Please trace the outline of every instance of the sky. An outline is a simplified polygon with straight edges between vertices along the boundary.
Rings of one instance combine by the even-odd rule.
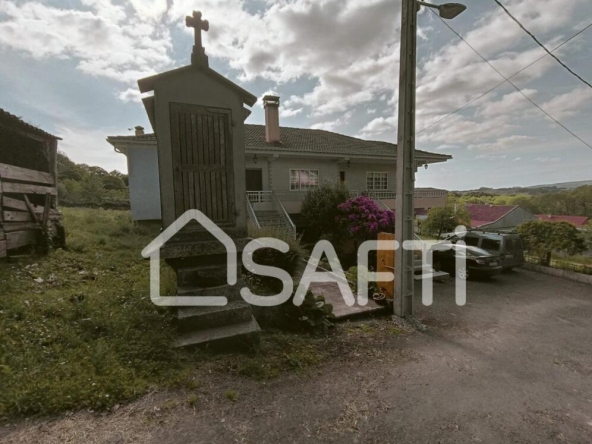
[[[105,141],[107,136],[132,134],[131,128],[139,124],[151,130],[137,86],[137,79],[188,64],[193,43],[192,30],[185,27],[184,18],[197,8],[211,24],[203,39],[211,67],[259,97],[272,91],[281,97],[281,126],[323,129],[371,140],[396,141],[401,0],[54,0],[36,1],[0,0],[0,107],[64,139],[59,146],[72,160],[126,172],[126,159]],[[504,80],[432,13],[423,7],[418,17],[417,124],[418,133],[415,148],[452,155],[454,159],[418,172],[416,185],[452,189],[519,186],[592,179],[592,150],[552,121],[507,83],[436,125],[430,126]],[[544,55],[542,49],[492,0],[466,0],[467,11],[448,23],[507,78]],[[547,56],[512,79],[519,90],[592,146],[592,90]],[[504,5],[551,50],[592,22],[592,1],[582,0],[503,0]],[[592,84],[592,28],[554,52],[567,65]],[[264,124],[264,117],[260,99],[246,123]]]

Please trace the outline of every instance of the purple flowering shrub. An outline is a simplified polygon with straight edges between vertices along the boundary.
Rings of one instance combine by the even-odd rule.
[[[335,220],[343,229],[354,237],[365,240],[375,238],[379,232],[394,232],[395,217],[394,213],[385,209],[380,208],[378,204],[371,198],[367,196],[359,196],[349,199],[338,207],[339,213]]]

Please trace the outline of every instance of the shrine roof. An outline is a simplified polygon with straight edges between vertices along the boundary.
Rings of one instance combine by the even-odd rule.
[[[140,92],[143,93],[149,92],[154,90],[155,82],[193,70],[201,72],[211,77],[225,86],[235,91],[240,96],[241,96],[245,104],[252,106],[256,103],[257,97],[212,69],[203,65],[188,65],[183,67],[182,67],[148,77],[138,80],[138,84]]]

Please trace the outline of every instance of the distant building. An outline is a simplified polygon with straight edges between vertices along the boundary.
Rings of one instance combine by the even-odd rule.
[[[470,216],[472,228],[476,228],[486,230],[506,230],[515,228],[527,220],[536,220],[536,216],[524,209],[518,206],[477,204],[468,204],[466,207]]]
[[[589,218],[584,216],[577,216],[557,215],[537,214],[536,218],[540,220],[552,222],[566,222],[570,223],[578,228],[579,228],[589,222]]]

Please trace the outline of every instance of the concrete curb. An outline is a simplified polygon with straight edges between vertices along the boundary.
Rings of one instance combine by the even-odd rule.
[[[592,285],[592,275],[587,275],[566,270],[554,268],[527,263],[526,262],[523,266],[524,269],[536,272],[553,276],[563,278],[582,283]]]

